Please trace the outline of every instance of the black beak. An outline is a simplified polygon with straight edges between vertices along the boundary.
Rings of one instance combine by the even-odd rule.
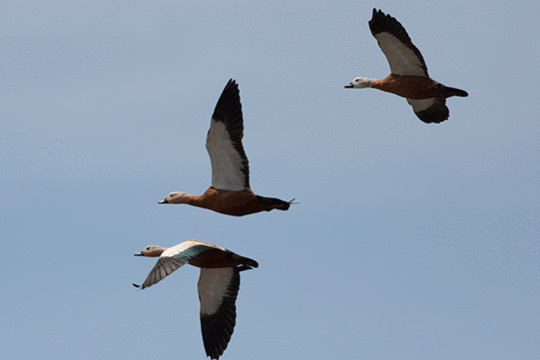
[[[158,201],[158,204],[165,204],[169,203],[167,199],[165,198],[164,200]]]
[[[344,86],[344,88],[353,88],[353,84],[351,83],[349,84]]]

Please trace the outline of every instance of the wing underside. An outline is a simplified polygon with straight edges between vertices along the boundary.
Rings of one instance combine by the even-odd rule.
[[[188,262],[172,257],[159,257],[158,261],[151,271],[142,285],[142,289],[149,287],[157,283]]]
[[[421,53],[412,42],[404,27],[394,18],[389,15],[385,15],[382,11],[374,9],[372,18],[369,22],[369,26],[373,36],[376,38],[381,49],[388,61],[392,73],[397,75],[428,76],[427,67]]]
[[[242,144],[243,132],[243,119],[238,86],[234,80],[229,80],[219,99],[213,114],[209,131],[207,136],[206,147],[210,157],[212,165],[212,186],[218,189],[241,191],[249,188],[249,169],[248,160]]]

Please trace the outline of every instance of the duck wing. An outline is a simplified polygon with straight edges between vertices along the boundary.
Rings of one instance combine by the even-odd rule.
[[[236,309],[235,302],[238,294],[240,283],[239,268],[214,268],[212,269],[202,268],[198,284],[198,291],[201,304],[200,312],[201,326],[203,341],[206,353],[212,359],[217,359],[222,355],[228,344],[233,333],[236,320]]]
[[[230,79],[223,91],[216,105],[214,112],[212,116],[210,128],[207,135],[206,146],[208,152],[211,160],[212,170],[212,186],[218,189],[240,191],[249,189],[249,169],[248,160],[242,144],[243,132],[243,120],[238,85],[234,80]]]
[[[396,19],[389,15],[385,15],[382,11],[374,9],[372,18],[369,22],[369,26],[372,34],[377,40],[379,46],[386,57],[392,73],[398,75],[407,75],[428,77],[427,67],[421,53],[411,41],[409,36],[404,28]]]
[[[142,285],[142,289],[149,287],[157,283],[188,262],[174,257],[159,257],[158,261],[151,271]]]
[[[166,249],[161,255],[156,264],[153,268],[142,286],[143,289],[157,283],[176,270],[201,254],[211,249],[217,249],[225,252],[226,249],[207,243],[197,240],[191,239],[174,246]]]

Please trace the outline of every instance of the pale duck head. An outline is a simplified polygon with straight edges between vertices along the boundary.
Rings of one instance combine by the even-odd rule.
[[[153,245],[152,245],[145,247],[141,252],[133,254],[136,256],[155,257],[159,257],[166,249],[162,247]]]
[[[186,203],[187,201],[187,197],[185,192],[171,192],[165,199],[158,202],[160,204],[165,204],[169,203],[173,204]]]
[[[365,77],[357,77],[350,84],[343,86],[346,88],[364,88],[371,87],[373,83],[373,79],[372,79]]]

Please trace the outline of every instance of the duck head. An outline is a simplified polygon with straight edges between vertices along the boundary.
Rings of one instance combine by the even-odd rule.
[[[169,203],[173,204],[186,203],[187,201],[187,194],[183,192],[172,192],[163,200],[157,202],[160,204],[165,204]]]
[[[166,249],[162,247],[153,245],[152,245],[145,247],[141,252],[133,254],[136,256],[156,257],[159,257]]]
[[[346,88],[364,88],[371,87],[373,83],[373,79],[372,79],[365,77],[357,77],[350,84],[343,86]]]

